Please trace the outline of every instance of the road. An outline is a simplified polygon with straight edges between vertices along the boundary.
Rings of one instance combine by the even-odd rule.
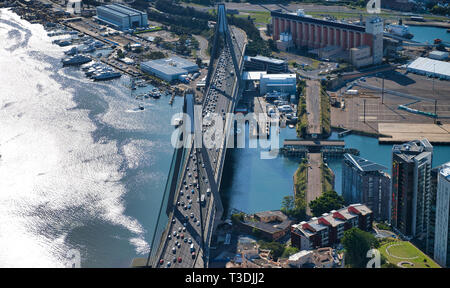
[[[322,161],[322,157],[321,153],[308,153],[308,172],[306,200],[308,204],[313,200],[319,197],[322,193],[322,173],[320,168]],[[310,216],[311,212],[309,206],[308,205],[307,212]]]
[[[308,80],[306,90],[306,103],[308,114],[308,134],[314,134],[318,135],[321,134],[320,111],[320,84],[318,81]]]
[[[182,167],[183,174],[175,194],[175,204],[172,212],[169,216],[169,222],[162,240],[161,252],[158,256],[156,267],[189,267],[202,268],[207,266],[209,245],[216,215],[218,209],[214,197],[221,197],[218,193],[214,194],[214,183],[220,183],[221,174],[220,170],[223,164],[225,156],[222,147],[225,141],[217,141],[212,134],[211,140],[219,142],[213,147],[193,148],[193,141],[186,153],[186,166]],[[225,120],[224,115],[232,109],[234,101],[237,73],[231,73],[234,69],[231,53],[227,45],[220,53],[219,57],[214,66],[211,83],[206,92],[203,102],[202,112],[204,120],[202,127],[204,133],[217,119],[212,116],[216,113]],[[245,43],[238,42],[237,50],[245,48]],[[245,40],[239,34],[238,40]],[[212,118],[209,124],[207,118]],[[242,66],[242,56],[240,62]],[[202,196],[205,201],[201,201]],[[204,141],[208,141],[207,137]]]
[[[199,43],[199,53],[196,55],[201,59],[209,62],[210,56],[207,54],[208,42],[204,37],[197,35],[192,35]]]
[[[170,220],[171,225],[168,229],[168,233],[159,262],[159,267],[204,267],[204,260],[198,252],[203,253],[204,228],[208,221],[204,219],[209,207],[212,203],[210,196],[207,191],[211,189],[209,182],[215,179],[208,179],[206,170],[208,166],[201,153],[201,148],[195,149],[191,147],[188,157],[186,168],[183,175],[181,188],[177,196],[176,205],[172,216]],[[225,78],[231,62],[229,58],[229,52],[226,48],[222,53],[218,60],[211,87],[208,91],[204,100],[203,107],[203,114],[204,118],[208,113],[215,113],[216,109],[226,109],[226,105],[229,100],[220,93],[225,87],[226,82]],[[213,165],[213,169],[217,167],[219,149],[211,148],[208,152],[209,160]],[[205,204],[200,203],[201,194],[205,195]],[[204,125],[205,130],[210,125]],[[192,243],[194,250],[191,250]],[[195,252],[194,256],[191,252]]]
[[[183,175],[181,188],[178,192],[173,214],[170,218],[170,223],[168,229],[167,239],[164,244],[162,255],[159,260],[159,267],[203,267],[203,260],[198,253],[203,246],[203,216],[208,208],[212,203],[210,195],[206,192],[210,187],[202,156],[196,149],[191,148],[187,153],[188,161]],[[199,201],[201,198],[201,193],[206,195],[204,205]],[[193,245],[193,251],[191,251],[191,245]],[[194,256],[191,252],[195,252]]]

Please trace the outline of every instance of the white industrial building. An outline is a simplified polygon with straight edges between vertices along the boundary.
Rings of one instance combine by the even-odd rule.
[[[190,73],[196,73],[199,69],[198,65],[186,59],[177,56],[173,56],[168,58],[153,60],[145,62],[142,62],[140,67],[143,72],[153,75],[157,77],[166,81],[170,82],[174,80],[182,80]]]
[[[260,81],[260,94],[263,95],[269,92],[277,91],[292,94],[296,94],[296,74],[261,74]]]
[[[242,74],[242,80],[247,81],[259,81],[259,89],[260,95],[264,95],[271,92],[279,92],[291,94],[296,94],[296,74],[269,74],[264,71],[249,71]]]
[[[435,50],[429,53],[429,58],[436,60],[447,60],[449,56],[449,54],[448,52]]]
[[[442,267],[449,267],[450,261],[449,220],[450,215],[449,211],[450,199],[450,161],[449,163],[444,164],[440,170],[438,176],[438,180],[436,200],[436,214],[435,231],[434,254],[434,258]]]
[[[418,74],[432,77],[436,77],[442,79],[450,80],[450,63],[442,61],[434,60],[429,58],[419,57],[414,61],[407,66],[407,71]]]
[[[148,20],[147,13],[129,7],[118,3],[113,4],[100,6],[97,7],[97,14],[95,18],[101,22],[105,23],[119,30],[124,30],[133,29],[139,27],[148,27]]]

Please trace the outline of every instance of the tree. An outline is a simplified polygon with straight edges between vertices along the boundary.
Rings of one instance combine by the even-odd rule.
[[[200,67],[202,67],[202,59],[201,58],[197,58],[196,60],[196,64]]]
[[[151,52],[146,55],[145,54],[146,58],[153,60],[160,59],[161,59],[166,57],[166,54],[160,51],[153,51]]]
[[[292,211],[294,207],[294,197],[292,196],[286,196],[283,198],[281,211],[286,214],[289,214],[289,211]]]
[[[299,250],[299,249],[295,247],[286,247],[282,255],[280,256],[283,258],[287,258],[292,255],[300,251]]]
[[[375,246],[377,241],[375,237],[370,233],[362,230],[358,228],[354,227],[344,232],[344,235],[341,241],[345,249],[345,255],[346,263],[350,264],[351,267],[358,268],[364,268],[366,265],[368,260],[366,256],[368,251]]]
[[[245,214],[241,212],[241,213],[232,214],[231,217],[232,222],[236,224],[236,223],[243,222],[244,220],[244,218]]]
[[[260,246],[260,248],[264,249],[271,250],[271,253],[274,260],[277,261],[278,258],[284,253],[285,247],[284,245],[278,242],[272,241],[274,242],[266,242],[261,240],[257,242]]]
[[[120,49],[118,49],[117,53],[117,57],[120,59],[124,58],[125,56],[122,50]]]
[[[163,41],[162,37],[158,36],[157,35],[154,39],[153,43],[155,43],[157,45],[161,44]]]
[[[321,216],[323,213],[327,213],[331,211],[331,210],[335,210],[339,209],[343,207],[345,202],[343,197],[337,194],[337,192],[333,191],[328,191],[324,193],[321,196],[310,202],[309,206],[313,215],[317,217]]]
[[[275,52],[279,52],[279,50],[276,45],[275,41],[272,39],[268,39],[268,45],[271,50]]]
[[[297,221],[301,221],[305,219],[306,217],[306,201],[301,197],[285,196],[283,199],[281,211],[290,217],[296,219]]]

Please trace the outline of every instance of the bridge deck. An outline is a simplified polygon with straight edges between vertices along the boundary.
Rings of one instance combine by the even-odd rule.
[[[170,213],[167,226],[160,247],[159,252],[153,262],[156,267],[207,267],[209,246],[215,219],[219,213],[220,196],[218,192],[225,153],[225,141],[220,140],[214,148],[194,148],[194,142],[190,143],[185,161],[181,165],[185,164],[183,174],[175,192],[173,212]],[[233,33],[232,48],[226,46],[221,52],[217,61],[210,66],[213,71],[203,99],[202,113],[204,118],[210,115],[218,114],[224,122],[223,135],[226,135],[227,128],[225,115],[233,110],[239,91],[239,77],[240,71],[235,71],[234,63],[237,63],[241,70],[243,59],[241,49],[245,49],[245,43],[238,42],[246,39],[240,33]],[[214,118],[210,118],[213,120],[210,124],[202,125],[202,133],[206,132],[214,123]],[[196,253],[192,257],[191,242]],[[233,54],[240,58],[235,61],[231,58]],[[206,202],[200,202],[203,194]],[[218,140],[213,136],[211,140]],[[170,262],[170,266],[166,265]]]

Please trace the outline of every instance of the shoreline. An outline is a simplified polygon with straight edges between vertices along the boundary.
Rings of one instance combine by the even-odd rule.
[[[379,133],[363,131],[364,130],[357,130],[349,128],[348,129],[344,127],[331,126],[331,130],[337,132],[342,132],[348,130],[352,132],[349,134],[352,134],[369,137],[373,138],[386,137],[391,137],[388,135],[384,135]]]
[[[402,22],[406,25],[413,26],[430,27],[446,29],[450,29],[450,23],[440,22],[426,22],[410,21],[406,20]]]

